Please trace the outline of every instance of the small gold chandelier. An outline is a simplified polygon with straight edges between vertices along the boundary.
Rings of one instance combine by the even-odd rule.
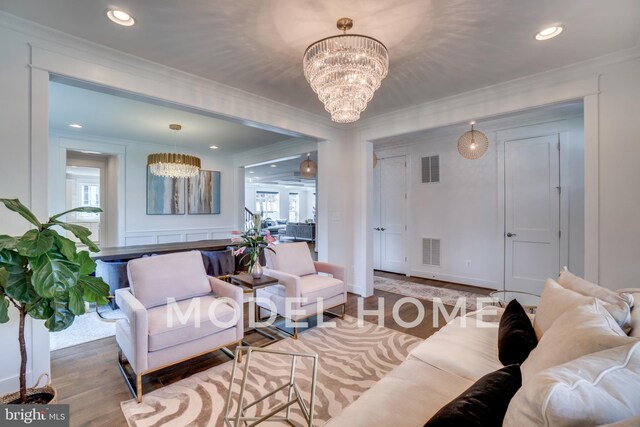
[[[197,176],[201,167],[201,160],[197,157],[179,153],[154,153],[149,155],[147,164],[152,174],[158,176],[172,178],[187,178]],[[181,130],[182,126],[178,124],[170,124],[169,128],[176,132]]]
[[[388,72],[389,61],[387,48],[376,39],[367,36],[345,33],[354,26],[351,18],[342,18],[337,21],[337,27],[343,34],[325,38],[314,43],[306,49],[303,59],[303,68],[305,77],[324,105],[334,122],[345,123],[357,121]]]
[[[474,129],[475,121],[470,122],[471,130],[464,133],[458,140],[457,147],[459,152],[464,158],[472,160],[478,159],[486,153],[489,143],[487,136],[483,133]]]

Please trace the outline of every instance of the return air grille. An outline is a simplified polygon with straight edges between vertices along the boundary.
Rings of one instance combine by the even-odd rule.
[[[422,157],[422,183],[434,183],[440,181],[440,177],[439,170],[440,172],[439,160],[439,156],[435,154],[435,156]]]
[[[441,260],[441,244],[440,239],[427,238],[423,238],[423,265],[440,266]]]

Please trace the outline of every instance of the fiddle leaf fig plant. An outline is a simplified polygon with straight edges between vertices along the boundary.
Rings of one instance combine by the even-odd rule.
[[[100,279],[91,275],[95,272],[96,265],[86,250],[78,251],[74,242],[55,231],[54,227],[59,227],[70,232],[77,238],[93,253],[100,250],[90,239],[91,231],[81,226],[60,221],[61,217],[71,212],[100,213],[102,209],[91,207],[81,207],[69,210],[50,217],[47,222],[41,223],[33,213],[17,199],[0,199],[8,209],[20,215],[35,227],[18,237],[0,235],[0,323],[9,322],[9,306],[14,306],[19,312],[19,331],[18,336],[21,356],[20,377],[20,403],[27,403],[26,388],[26,364],[27,358],[24,333],[25,319],[28,314],[32,318],[45,320],[45,326],[52,332],[64,330],[72,324],[75,317],[85,313],[85,301],[102,305],[108,303],[109,286]]]

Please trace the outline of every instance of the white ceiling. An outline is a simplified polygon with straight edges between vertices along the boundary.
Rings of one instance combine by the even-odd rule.
[[[274,186],[272,185],[283,186],[293,188],[316,188],[316,178],[310,179],[300,176],[300,164],[307,159],[306,152],[298,157],[291,159],[280,161],[272,161],[265,164],[245,169],[245,178],[246,182],[252,184]],[[309,158],[313,161],[317,163],[317,151],[309,152]],[[273,168],[271,165],[277,165]]]
[[[354,32],[370,35],[385,43],[390,53],[390,72],[362,117],[367,117],[559,67],[612,52],[635,46],[640,38],[640,1],[636,0],[482,0],[352,0],[348,2],[339,0],[192,0],[179,2],[174,0],[55,0],[2,0],[0,9],[67,33],[290,105],[327,116],[317,98],[306,82],[301,69],[302,55],[306,46],[320,38],[338,33],[335,24],[337,18],[348,16],[354,19]],[[104,11],[114,5],[128,11],[138,20],[134,27],[122,27],[107,21]],[[557,21],[565,25],[565,31],[555,39],[543,42],[534,41],[533,34],[544,27]]]
[[[220,148],[214,152],[226,155],[230,155],[292,138],[281,134],[211,117],[206,115],[155,104],[55,82],[50,82],[49,111],[50,129],[59,132],[90,135],[134,141],[186,146],[207,149],[213,144]],[[171,123],[181,124],[184,128],[176,133],[168,128]],[[68,126],[73,123],[81,124],[83,129],[75,129]]]

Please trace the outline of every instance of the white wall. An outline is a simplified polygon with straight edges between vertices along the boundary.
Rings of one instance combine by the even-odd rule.
[[[124,168],[120,176],[123,206],[120,218],[115,219],[122,222],[122,229],[119,235],[119,241],[113,245],[137,245],[228,238],[231,230],[237,228],[235,220],[235,195],[237,191],[232,159],[214,154],[210,151],[188,149],[188,153],[200,156],[203,170],[215,170],[221,172],[221,213],[213,215],[146,215],[147,179],[147,155],[153,152],[164,152],[174,147],[140,141],[112,140],[88,135],[78,136],[52,134],[50,140],[49,184],[50,188],[50,213],[59,212],[58,201],[64,199],[64,194],[59,194],[60,187],[56,182],[62,174],[63,162],[59,160],[65,158],[66,150],[103,150],[107,153],[123,153]]]
[[[538,112],[536,116],[522,114],[506,119],[481,121],[476,128],[486,133],[490,141],[488,151],[482,158],[472,161],[463,158],[457,151],[457,139],[469,127],[459,126],[426,132],[416,137],[403,138],[398,144],[388,143],[375,151],[379,158],[407,155],[407,201],[408,223],[407,239],[408,275],[431,278],[497,289],[503,287],[503,245],[504,221],[502,201],[503,178],[501,174],[503,158],[498,154],[504,149],[500,141],[506,138],[524,138],[546,134],[560,134],[567,149],[562,152],[563,161],[564,175],[572,177],[570,181],[563,184],[566,199],[573,198],[573,203],[568,204],[568,215],[572,220],[563,225],[565,248],[570,247],[574,256],[568,263],[570,269],[580,275],[583,273],[584,235],[582,162],[584,158],[582,123],[580,107],[572,107],[571,111],[563,113],[556,108],[546,113]],[[422,265],[422,238],[441,238],[441,267]],[[440,182],[422,184],[421,179],[421,157],[440,155]],[[566,120],[559,120],[561,115],[567,116]],[[564,264],[569,253],[565,251]]]

